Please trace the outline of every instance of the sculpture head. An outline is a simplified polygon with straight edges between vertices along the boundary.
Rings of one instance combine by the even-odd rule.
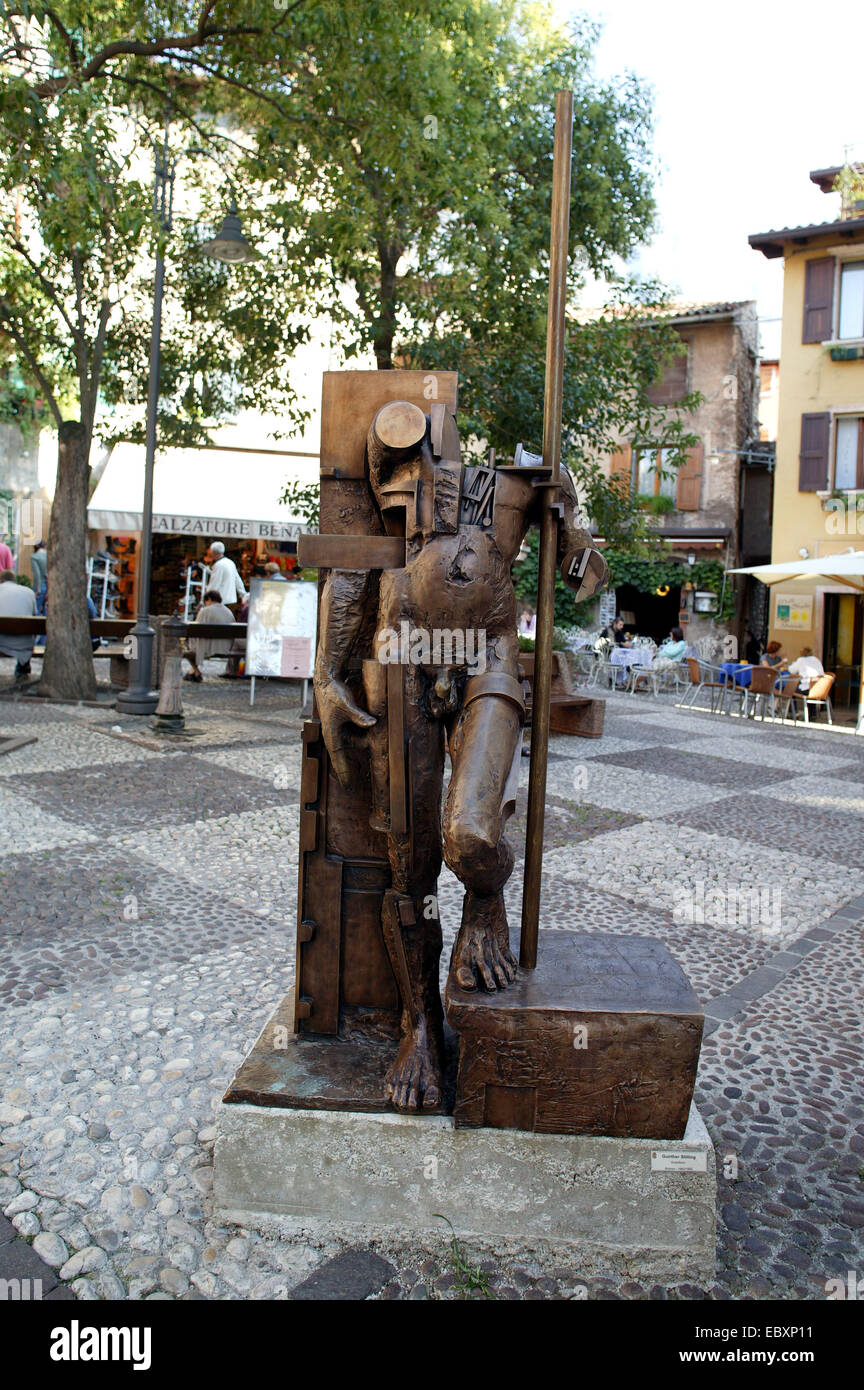
[[[398,465],[411,459],[419,453],[428,434],[428,419],[419,407],[407,401],[393,401],[387,403],[376,413],[369,430],[367,441],[367,453],[370,477],[373,487],[387,481]]]

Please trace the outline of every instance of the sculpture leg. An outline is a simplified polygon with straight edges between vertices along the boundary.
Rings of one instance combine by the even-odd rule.
[[[502,891],[513,869],[514,856],[503,832],[512,807],[506,794],[511,769],[522,738],[519,711],[507,700],[490,694],[474,701],[461,712],[451,739],[452,776],[444,809],[444,853],[447,864],[466,887],[462,919],[450,962],[451,977],[460,988],[492,991],[506,987],[516,977],[517,963],[509,948],[509,933]]]
[[[396,1060],[387,1075],[386,1094],[396,1109],[405,1111],[432,1110],[441,1106],[444,1053],[443,1042],[443,1013],[439,985],[439,964],[442,942],[436,892],[441,863],[441,798],[443,775],[443,727],[423,714],[419,672],[410,668],[399,668],[405,691],[399,720],[387,719],[392,739],[398,726],[404,735],[407,770],[407,829],[402,833],[389,826],[388,845],[393,885],[386,895],[381,916],[384,941],[400,993],[402,1038]],[[391,680],[387,699],[395,698],[396,682]],[[391,808],[394,821],[404,819]]]

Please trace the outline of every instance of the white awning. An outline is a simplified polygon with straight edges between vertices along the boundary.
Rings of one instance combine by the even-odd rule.
[[[280,540],[294,540],[301,531],[312,529],[287,506],[278,501],[289,479],[311,484],[319,479],[318,457],[244,450],[168,448],[158,451],[154,465],[153,534],[192,534],[211,539],[226,538]],[[88,529],[124,533],[142,530],[145,447],[121,442],[113,448],[88,507]]]
[[[809,579],[825,579],[838,582],[860,591],[864,585],[864,551],[848,550],[829,555],[774,564],[768,564],[729,570],[728,573],[751,574],[768,586],[783,581],[792,582]]]

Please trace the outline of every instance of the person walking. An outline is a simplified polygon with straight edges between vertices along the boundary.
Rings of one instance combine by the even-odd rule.
[[[210,551],[214,559],[210,575],[209,586],[211,590],[218,590],[222,604],[232,610],[232,621],[234,615],[233,611],[238,602],[246,598],[247,592],[236,566],[232,560],[225,555],[225,545],[219,541],[213,541],[210,546]]]
[[[0,572],[0,617],[31,617],[36,615],[36,598],[32,589],[25,585],[18,585],[14,571],[10,567]],[[0,654],[16,658],[15,678],[20,679],[30,674],[34,637],[32,633],[9,634],[0,632]]]
[[[45,615],[45,610],[47,591],[47,548],[44,540],[40,540],[36,545],[30,557],[30,563],[33,587],[37,604],[37,612],[41,615]]]

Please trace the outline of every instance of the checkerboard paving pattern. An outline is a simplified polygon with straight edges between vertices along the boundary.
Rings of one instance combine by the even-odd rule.
[[[35,733],[37,741],[0,759],[0,1210],[12,1210],[9,1244],[44,1257],[62,1288],[82,1297],[271,1297],[305,1278],[328,1253],[223,1229],[211,1219],[212,1108],[260,1025],[291,979],[296,901],[301,714],[297,690],[261,683],[253,711],[245,685],[209,679],[187,693],[187,739],[157,738],[148,724],[99,708],[0,701],[0,731]],[[679,1297],[821,1297],[825,1278],[864,1266],[864,1205],[858,1173],[864,1157],[862,924],[864,920],[864,739],[688,712],[652,698],[609,695],[603,739],[551,738],[541,928],[549,927],[658,937],[690,977],[707,1013],[697,1098],[721,1153],[733,1157],[721,1189],[717,1284]],[[505,893],[514,946],[519,922],[528,759],[510,832],[518,863]],[[461,911],[461,886],[446,868],[438,886],[445,945],[442,980]],[[661,1297],[667,1292],[599,1280],[589,1296]],[[563,1297],[568,1279],[538,1281],[525,1271],[512,1288]],[[385,1296],[407,1298],[421,1277],[401,1269]]]

